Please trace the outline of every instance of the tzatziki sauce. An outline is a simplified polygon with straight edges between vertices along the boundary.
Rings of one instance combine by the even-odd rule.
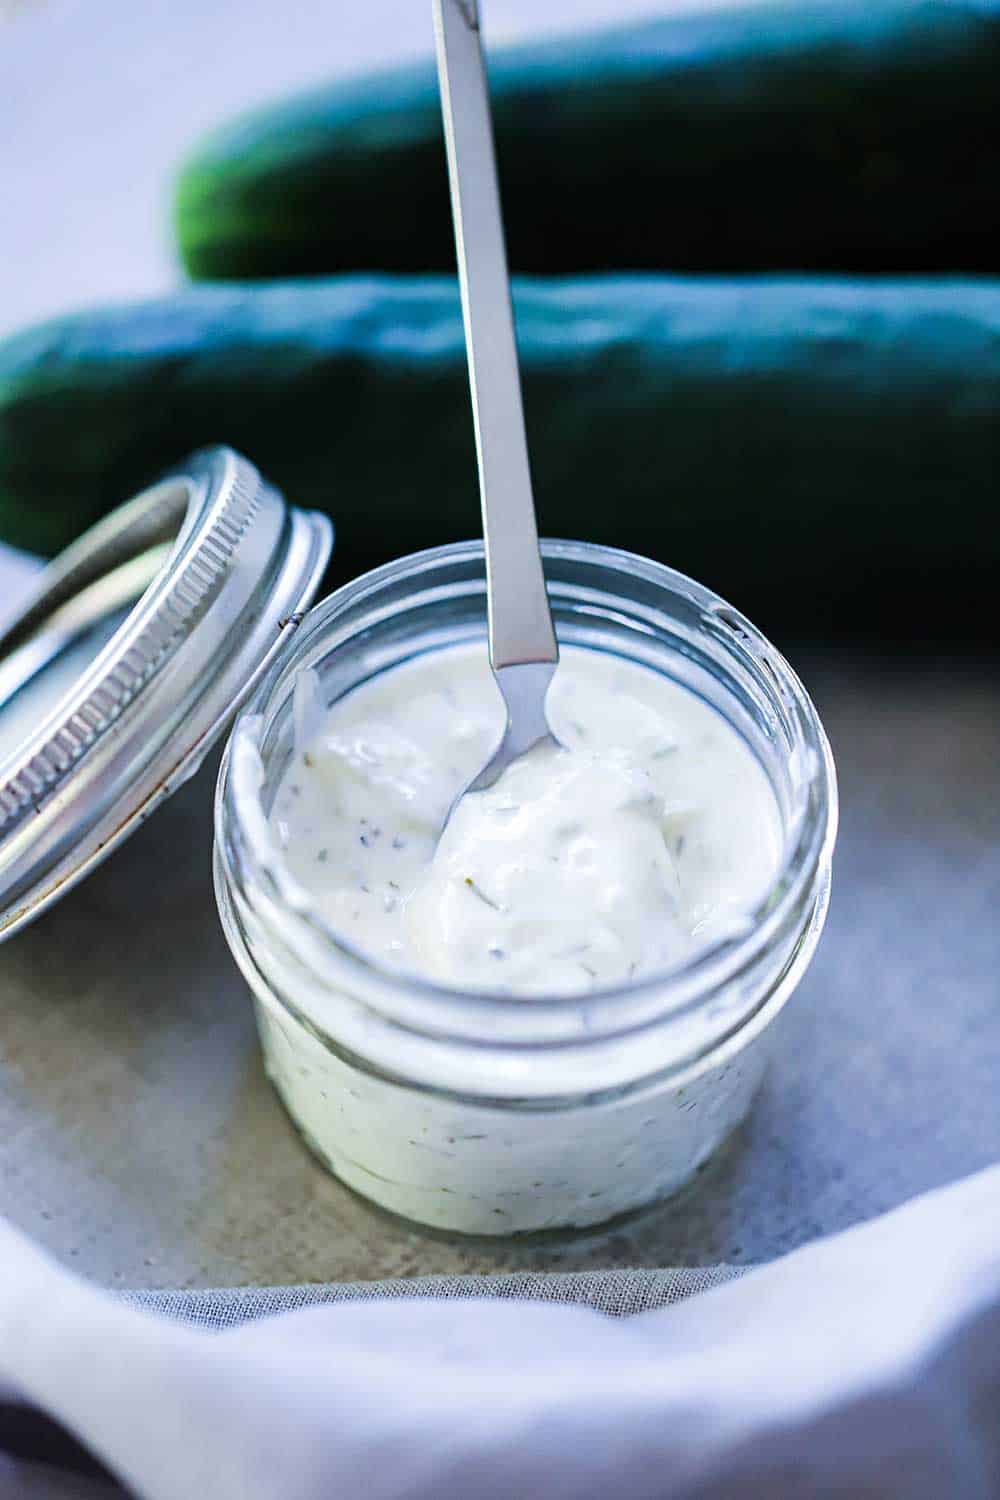
[[[488,663],[479,550],[465,545],[405,560],[336,593],[301,625],[291,652],[237,722],[221,772],[217,803],[216,884],[225,933],[253,995],[266,1070],[302,1137],[342,1184],[404,1220],[461,1235],[505,1237],[604,1225],[681,1191],[739,1129],[785,1036],[787,1006],[811,960],[828,908],[836,817],[836,777],[822,727],[797,677],[777,651],[720,599],[659,565],[588,544],[557,542],[546,557],[562,651],[545,707],[560,749],[539,747],[512,764],[485,793],[465,792],[501,741],[506,709]]]
[[[617,987],[669,970],[720,938],[740,929],[775,877],[782,855],[783,827],[775,795],[760,762],[734,727],[696,693],[660,672],[607,652],[564,646],[547,702],[548,721],[563,748],[541,747],[514,762],[491,788],[454,802],[499,742],[505,711],[480,644],[423,653],[362,683],[327,709],[306,672],[296,686],[296,745],[270,810],[272,834],[292,875],[336,934],[378,965],[417,975],[453,989],[567,997]]]

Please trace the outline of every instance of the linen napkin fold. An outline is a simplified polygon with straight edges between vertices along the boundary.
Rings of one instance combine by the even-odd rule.
[[[313,1306],[213,1333],[131,1307],[67,1274],[9,1227],[0,1227],[0,1372],[7,1394],[30,1402],[63,1424],[141,1500],[350,1500],[507,1500],[540,1493],[558,1500],[734,1500],[901,1497],[907,1500],[991,1500],[1000,1494],[1000,1168],[995,1168],[685,1301],[617,1320],[580,1305],[494,1300],[394,1299]],[[21,1468],[10,1494],[30,1500],[103,1500],[114,1492],[100,1479]],[[27,1488],[47,1481],[79,1488]]]
[[[700,1268],[632,1269],[558,1273],[520,1272],[485,1275],[443,1275],[356,1282],[291,1286],[126,1292],[121,1294],[130,1304],[218,1332],[263,1317],[328,1303],[421,1297],[457,1299],[487,1298],[579,1304],[618,1318],[668,1306],[746,1273],[744,1268],[723,1264]]]

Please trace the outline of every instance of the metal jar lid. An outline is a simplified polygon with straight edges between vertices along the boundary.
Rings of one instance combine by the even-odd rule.
[[[98,864],[198,767],[262,672],[282,649],[320,583],[333,543],[329,519],[290,508],[248,461],[226,447],[199,452],[94,527],[42,571],[26,605],[0,635],[0,941],[34,918]]]

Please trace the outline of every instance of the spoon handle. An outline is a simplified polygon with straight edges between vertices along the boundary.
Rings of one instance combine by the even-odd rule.
[[[480,42],[477,0],[433,0],[438,64],[474,420],[487,565],[490,660],[495,672],[514,665],[558,661],[558,652],[542,570],[528,456],[486,74]]]

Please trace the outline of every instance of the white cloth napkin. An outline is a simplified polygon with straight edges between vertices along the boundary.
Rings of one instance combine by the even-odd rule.
[[[0,1375],[6,1394],[29,1401],[63,1423],[142,1500],[515,1500],[542,1493],[549,1499],[814,1500],[887,1496],[918,1500],[989,1500],[1000,1495],[1000,1168],[995,1168],[675,1306],[616,1320],[582,1307],[496,1301],[410,1300],[316,1306],[213,1334],[138,1310],[68,1274],[9,1227],[0,1227]],[[113,1492],[105,1482],[0,1466],[0,1494],[42,1500],[103,1500]]]

